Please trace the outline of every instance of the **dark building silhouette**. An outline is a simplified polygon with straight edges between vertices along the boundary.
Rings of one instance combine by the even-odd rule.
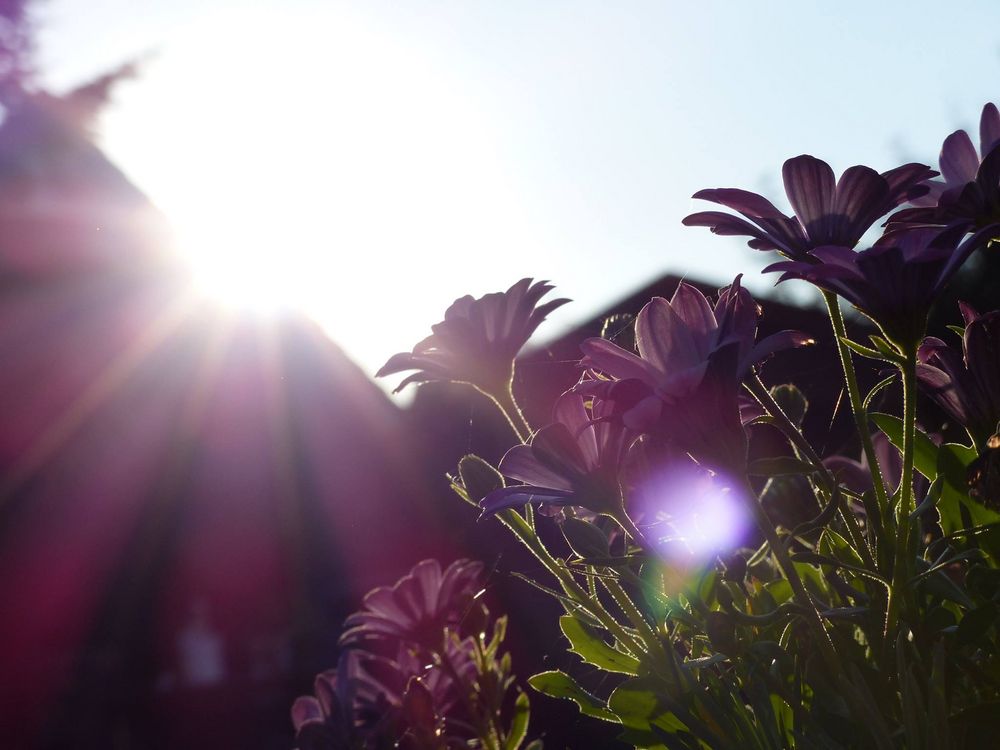
[[[445,535],[401,413],[312,322],[293,314],[269,320],[228,313],[195,295],[184,270],[167,252],[166,224],[152,205],[91,142],[86,97],[107,95],[97,84],[65,97],[22,94],[0,125],[0,551],[0,665],[0,745],[6,747],[289,747],[292,733],[287,711],[295,695],[310,690],[313,674],[333,664],[340,621],[374,585],[392,582],[420,558],[434,555],[447,562],[462,552]]]

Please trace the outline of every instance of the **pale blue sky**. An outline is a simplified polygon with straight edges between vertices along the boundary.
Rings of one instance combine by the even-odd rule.
[[[783,204],[779,165],[790,156],[811,152],[840,170],[858,162],[884,170],[913,159],[935,164],[941,140],[956,127],[975,127],[982,104],[1000,95],[1000,6],[995,2],[703,2],[405,1],[390,2],[51,0],[40,8],[40,58],[46,83],[57,91],[149,49],[160,51],[137,82],[123,86],[102,127],[103,144],[124,169],[177,223],[185,244],[203,255],[229,244],[212,273],[238,268],[251,253],[266,284],[298,299],[370,373],[389,355],[418,341],[456,295],[493,291],[527,275],[552,279],[576,304],[563,308],[543,336],[590,315],[663,272],[679,273],[722,284],[741,271],[754,291],[769,290],[771,281],[754,276],[767,257],[745,249],[740,241],[680,226],[681,217],[699,208],[689,196],[702,187],[736,186],[762,191]],[[371,289],[385,295],[377,309],[358,309]],[[275,264],[296,270],[275,285]]]

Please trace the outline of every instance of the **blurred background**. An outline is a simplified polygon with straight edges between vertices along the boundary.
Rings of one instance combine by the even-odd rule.
[[[535,421],[545,421],[552,393],[574,381],[575,341],[610,311],[636,310],[653,292],[668,294],[682,276],[716,288],[742,272],[754,293],[780,299],[763,326],[825,330],[806,288],[779,288],[756,273],[770,259],[735,240],[680,226],[698,188],[738,185],[782,201],[779,165],[788,157],[811,152],[840,170],[860,162],[884,171],[908,160],[934,164],[943,137],[960,126],[975,131],[982,104],[1000,95],[1000,12],[994,2],[774,3],[386,1],[0,0],[0,747],[290,748],[289,705],[335,657],[339,624],[371,586],[390,583],[424,556],[449,561],[472,550],[490,563],[497,608],[512,608],[514,663],[537,664],[557,637],[536,637],[549,613],[505,573],[525,564],[514,545],[476,525],[474,512],[450,497],[443,475],[468,450],[497,459],[509,441],[485,404],[445,386],[392,398],[371,376],[388,356],[419,341],[455,297],[504,289],[523,276],[550,278],[573,300],[546,323],[518,384]],[[550,708],[547,746],[565,747],[576,723],[575,709]],[[829,370],[821,354],[789,354],[787,376],[816,380]],[[835,403],[816,408],[817,426],[835,433]]]

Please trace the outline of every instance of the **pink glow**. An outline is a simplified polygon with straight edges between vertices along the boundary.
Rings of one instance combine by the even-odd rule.
[[[638,492],[637,510],[642,520],[640,525],[663,558],[672,561],[693,562],[735,549],[746,536],[750,528],[751,520],[738,490],[719,476],[692,465],[686,466],[675,466],[651,479]]]

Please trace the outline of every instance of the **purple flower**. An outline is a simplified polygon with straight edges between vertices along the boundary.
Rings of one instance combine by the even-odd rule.
[[[953,420],[967,429],[977,449],[983,452],[991,436],[1000,431],[1000,310],[983,314],[979,314],[967,304],[961,303],[960,307],[966,323],[961,354],[938,338],[926,338],[918,353],[917,379],[921,386]]]
[[[337,669],[321,673],[314,681],[314,695],[299,697],[292,706],[291,714],[299,750],[338,750],[349,747],[395,747],[416,750],[451,747],[444,739],[459,740],[462,746],[475,737],[463,712],[459,691],[476,681],[473,641],[449,641],[445,657],[449,662],[449,669],[429,665],[410,650],[400,646],[391,658],[353,649],[343,651]]]
[[[967,232],[991,226],[996,230],[984,239],[993,239],[1000,231],[1000,113],[993,103],[984,106],[980,122],[980,149],[978,155],[969,134],[960,129],[947,137],[943,144],[939,160],[943,181],[931,181],[929,194],[915,201],[918,207],[901,211],[890,217],[889,230],[917,226],[963,226]]]
[[[618,398],[618,402],[629,406],[621,416],[627,428],[662,436],[711,468],[740,472],[745,468],[746,440],[740,417],[739,384],[758,362],[775,351],[812,342],[803,334],[787,330],[755,343],[756,329],[760,311],[749,292],[741,288],[738,276],[730,286],[722,290],[714,309],[700,291],[682,281],[670,301],[655,297],[640,312],[635,322],[637,356],[604,339],[590,338],[581,345],[584,357],[580,364],[618,380],[605,388],[609,395],[620,389],[640,390],[640,395],[629,400]]]
[[[959,243],[965,232],[960,227],[947,230],[923,229],[891,233],[883,237],[874,247],[858,252],[844,246],[826,246],[813,249],[805,260],[790,260],[773,264],[764,271],[783,271],[779,282],[792,278],[806,280],[821,288],[838,294],[878,324],[888,339],[904,350],[917,345],[923,337],[930,307],[940,292],[975,248],[981,237],[981,232]]]
[[[866,455],[862,454],[858,460],[836,455],[823,459],[823,463],[837,478],[840,483],[857,494],[872,491],[872,478]],[[891,489],[898,487],[903,473],[903,465],[901,451],[890,442],[889,438],[881,431],[877,431],[872,434],[872,440],[882,482]],[[915,493],[918,498],[925,496],[928,486],[927,479],[914,470],[913,476]],[[855,510],[864,511],[862,507]]]
[[[296,747],[300,750],[324,750],[331,748],[354,746],[362,730],[357,726],[355,705],[358,692],[361,685],[359,653],[346,650],[341,656],[336,670],[329,670],[318,675],[314,682],[314,695],[298,697],[291,708],[291,717],[296,733]]]
[[[845,456],[836,455],[825,458],[822,462],[836,477],[840,483],[858,495],[872,490],[872,478],[866,455],[862,454],[860,459],[852,459]],[[896,487],[902,474],[902,460],[899,452],[881,431],[872,433],[872,441],[883,483],[889,487]]]
[[[499,463],[500,473],[523,483],[493,491],[480,502],[485,517],[503,509],[536,502],[554,506],[574,506],[619,519],[624,512],[619,477],[619,469],[630,444],[635,436],[618,421],[611,419],[616,407],[612,401],[595,399],[589,413],[583,395],[568,393],[560,398],[555,408],[554,423],[538,431],[528,445],[519,445],[510,449]]]
[[[478,632],[485,623],[485,608],[476,598],[482,587],[483,564],[467,560],[454,561],[443,573],[437,560],[423,560],[392,586],[377,587],[365,596],[362,610],[351,615],[345,622],[346,630],[340,639],[343,646],[354,646],[374,640],[396,640],[430,649],[440,648],[444,630],[462,634]]]
[[[512,377],[514,359],[528,339],[549,313],[566,303],[569,299],[555,299],[538,307],[538,303],[553,287],[547,283],[526,278],[517,282],[505,292],[491,293],[477,299],[467,295],[456,300],[445,313],[445,319],[432,327],[433,333],[415,346],[411,352],[399,353],[391,357],[375,376],[380,377],[410,370],[417,371],[404,379],[394,392],[398,392],[410,384],[432,381],[449,381],[469,383],[491,396],[507,390]]]
[[[904,203],[927,193],[928,187],[923,183],[937,173],[922,164],[910,163],[881,174],[865,166],[850,167],[836,182],[833,170],[824,162],[807,154],[786,161],[782,169],[786,193],[794,212],[792,218],[783,214],[768,200],[759,195],[738,189],[709,189],[700,191],[692,197],[717,203],[740,213],[745,219],[724,212],[712,211],[691,214],[682,221],[686,226],[705,226],[718,235],[750,236],[749,246],[761,250],[774,250],[792,259],[807,260],[809,251],[828,244],[853,248],[869,228],[885,214]]]

